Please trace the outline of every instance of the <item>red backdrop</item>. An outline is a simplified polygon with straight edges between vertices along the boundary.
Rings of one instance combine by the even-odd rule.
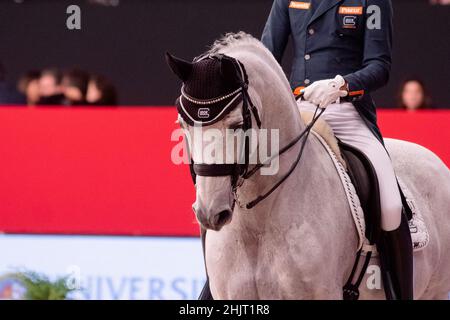
[[[195,196],[187,166],[176,166],[170,161],[171,149],[176,144],[169,139],[175,127],[176,111],[170,107],[101,109],[37,109],[2,107],[0,111],[0,232],[21,233],[164,235],[198,235],[198,229],[191,207]],[[450,111],[429,111],[410,113],[399,111],[379,111],[379,121],[384,135],[418,143],[433,150],[450,166]]]

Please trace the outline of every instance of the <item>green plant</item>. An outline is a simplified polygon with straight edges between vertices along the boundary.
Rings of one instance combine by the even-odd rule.
[[[67,298],[68,294],[75,290],[67,287],[67,277],[59,278],[52,282],[47,276],[36,272],[28,271],[24,272],[19,272],[9,275],[10,278],[16,279],[22,283],[26,290],[24,295],[24,299],[31,300],[63,300]]]

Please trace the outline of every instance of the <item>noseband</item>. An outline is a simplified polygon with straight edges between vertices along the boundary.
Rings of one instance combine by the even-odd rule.
[[[231,92],[216,98],[208,99],[199,99],[192,97],[185,92],[183,84],[181,91],[181,95],[177,102],[177,108],[180,115],[189,125],[207,126],[216,123],[222,119],[240,104],[235,102],[241,98],[242,102],[243,132],[252,129],[252,114],[258,127],[261,128],[261,122],[259,114],[248,93],[249,80],[244,65],[235,58],[221,54],[200,56],[196,62],[206,59],[218,59],[219,61],[227,59],[234,67],[238,80],[238,88]],[[325,109],[317,113],[317,107],[310,125],[288,144],[271,157],[249,169],[250,149],[250,138],[245,134],[244,141],[243,154],[241,153],[239,162],[230,164],[218,164],[192,163],[191,171],[196,175],[210,177],[231,176],[232,188],[235,200],[237,199],[237,188],[241,186],[245,180],[251,177],[260,169],[271,162],[271,161],[291,148],[304,137],[299,154],[287,173],[268,191],[245,205],[246,209],[251,209],[267,197],[281,185],[290,175],[300,161],[307,138],[315,122],[321,115]],[[228,99],[232,99],[222,109],[216,110],[213,105]],[[183,98],[195,105],[195,109],[186,107],[183,103]],[[241,180],[240,184],[237,183]]]

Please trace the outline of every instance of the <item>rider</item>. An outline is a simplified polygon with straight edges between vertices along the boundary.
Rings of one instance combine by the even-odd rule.
[[[335,134],[340,140],[361,150],[370,160],[377,174],[380,189],[381,219],[383,250],[388,257],[391,267],[393,292],[391,299],[413,299],[413,274],[411,238],[407,220],[403,213],[403,207],[395,174],[376,121],[376,109],[370,93],[386,84],[389,77],[391,62],[392,30],[392,5],[390,0],[307,0],[301,1],[275,0],[262,36],[262,41],[280,63],[290,34],[294,44],[294,59],[290,79],[291,87],[296,95],[303,93],[304,101],[299,102],[299,109],[315,111],[316,106],[327,108],[323,115],[324,119],[330,124]]]

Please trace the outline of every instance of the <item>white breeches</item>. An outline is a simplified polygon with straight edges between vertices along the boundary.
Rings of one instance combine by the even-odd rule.
[[[368,157],[376,171],[379,184],[381,208],[381,225],[383,230],[390,231],[399,227],[401,220],[402,204],[397,182],[391,160],[383,146],[367,126],[355,108],[353,104],[346,102],[347,103],[333,104],[329,105],[321,116],[331,127],[338,138],[342,141],[357,148],[361,151]],[[317,106],[305,101],[298,101],[299,110],[315,112]]]

